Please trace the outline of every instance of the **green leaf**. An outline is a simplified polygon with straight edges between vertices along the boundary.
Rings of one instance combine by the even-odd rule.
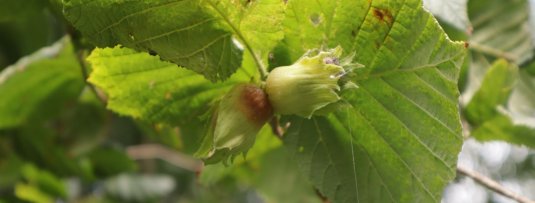
[[[59,198],[66,198],[66,188],[63,182],[48,171],[39,169],[32,165],[29,164],[22,167],[22,173],[27,182],[25,183],[20,182],[15,185],[15,195],[20,199],[32,202],[41,203],[49,203],[54,202],[54,199]]]
[[[285,22],[287,35],[280,47],[294,60],[309,48],[341,45],[346,53],[356,52],[356,61],[366,66],[356,71],[357,77],[354,81],[360,88],[347,90],[342,95],[348,106],[327,117],[314,117],[310,120],[299,118],[290,118],[290,128],[285,138],[288,149],[295,155],[301,169],[331,202],[439,202],[445,185],[454,178],[457,156],[461,148],[462,140],[457,99],[458,95],[457,82],[465,51],[463,43],[450,41],[433,17],[423,9],[420,0],[392,1],[312,1],[288,1],[288,12]]]
[[[199,183],[206,187],[212,187],[225,181],[231,178],[235,179],[238,183],[243,183],[255,189],[266,203],[275,203],[279,202],[292,203],[305,202],[309,203],[316,202],[320,203],[320,200],[314,192],[314,188],[299,171],[296,164],[281,146],[281,141],[272,133],[272,129],[266,125],[259,134],[254,146],[247,154],[247,158],[237,157],[232,165],[226,166],[221,163],[205,166],[199,178]]]
[[[491,141],[500,140],[519,145],[524,145],[535,149],[535,129],[524,125],[515,125],[509,117],[503,115],[499,115],[488,121],[473,131],[472,131],[471,135],[480,141]]]
[[[162,61],[156,56],[152,56],[147,53],[137,52],[131,49],[118,47],[113,48],[95,49],[88,58],[93,68],[89,81],[105,91],[108,96],[108,108],[120,114],[131,116],[135,118],[156,122],[164,122],[172,125],[185,124],[195,121],[209,109],[210,103],[221,96],[235,84],[241,81],[248,81],[250,77],[245,72],[240,72],[226,82],[214,83],[207,80],[200,75],[171,63]]]
[[[38,187],[40,191],[44,192],[54,197],[60,197],[64,198],[67,196],[65,184],[51,173],[45,170],[41,170],[32,165],[25,165],[22,169],[22,173],[24,177],[30,184]]]
[[[511,64],[504,60],[498,60],[488,69],[484,77],[480,88],[471,99],[470,103],[466,106],[465,115],[469,122],[474,125],[479,125],[487,120],[491,119],[498,114],[497,110],[498,106],[505,105],[515,85],[518,69],[515,65]]]
[[[187,1],[163,0],[143,2],[135,1],[100,0],[93,1],[87,0],[73,0],[66,3],[64,12],[68,20],[89,39],[98,46],[114,46],[118,44],[141,51],[157,54],[164,60],[169,61],[202,74],[212,81],[223,80],[229,77],[240,65],[242,52],[233,42],[233,35],[242,43],[249,52],[256,50],[255,57],[266,56],[268,52],[282,36],[280,21],[283,17],[282,8],[282,1],[271,0],[257,1],[250,3],[243,3],[239,1],[217,1],[211,0],[205,1],[197,0]]]
[[[44,192],[39,190],[40,189],[35,186],[31,185],[22,183],[18,183],[20,184],[15,185],[15,195],[20,199],[36,203],[50,203],[54,202],[54,198],[48,194]]]
[[[268,153],[273,150],[280,147],[282,143],[273,133],[271,128],[269,125],[265,125],[260,131],[257,135],[256,141],[253,147],[248,151],[246,156],[237,156],[232,165],[226,166],[220,162],[216,164],[206,165],[203,169],[201,174],[199,178],[199,182],[204,185],[209,186],[213,185],[220,181],[227,176],[232,175],[239,176],[242,174],[244,166],[242,165],[248,165],[250,164],[257,165],[259,160]]]
[[[18,62],[2,71],[0,75],[0,117],[0,129],[16,127],[26,123],[50,117],[56,114],[66,103],[74,101],[80,93],[84,84],[80,69],[69,40],[65,38],[50,47],[41,49],[36,53],[22,59]]]
[[[293,162],[284,149],[279,147],[275,149],[271,150],[262,157],[258,166],[249,170],[254,174],[252,184],[257,190],[266,203],[276,203],[280,202],[291,203],[300,203],[304,202],[309,203],[320,203],[321,199],[315,193],[313,187],[300,172],[295,162]],[[256,171],[255,168],[259,168]]]
[[[187,1],[166,0],[148,1],[89,0],[71,0],[64,3],[64,13],[69,21],[86,37],[97,46],[104,47],[110,47],[118,44],[141,51],[157,54],[164,60],[172,62],[200,73],[213,81],[226,79],[239,67],[241,60],[241,52],[232,41],[232,34],[218,27],[215,17],[206,12],[199,0]]]
[[[217,16],[220,20],[220,24],[228,30],[234,31],[245,46],[251,46],[255,53],[263,58],[267,56],[268,52],[284,37],[282,22],[284,18],[284,5],[283,1],[277,0],[238,1],[220,1],[213,0],[207,1],[208,6],[206,7],[213,9],[214,16]]]
[[[510,1],[498,0],[470,0],[468,3],[468,12],[470,20],[473,26],[474,31],[469,41],[471,49],[479,52],[484,53],[489,56],[506,58],[519,64],[533,56],[532,50],[534,46],[530,31],[528,28],[530,26],[528,21],[529,15],[529,6],[527,0],[514,0]]]

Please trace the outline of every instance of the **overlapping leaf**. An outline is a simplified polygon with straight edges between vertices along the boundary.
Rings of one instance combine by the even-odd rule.
[[[198,1],[182,1],[172,0],[150,1],[78,0],[66,2],[64,10],[67,19],[89,39],[98,46],[113,46],[120,44],[141,51],[149,52],[160,55],[162,59],[167,60],[188,68],[204,75],[211,80],[225,79],[239,67],[242,52],[232,43],[231,33],[217,28],[214,24],[214,17],[204,11]]]
[[[223,80],[229,77],[240,66],[242,52],[233,41],[233,35],[245,45],[247,50],[251,52],[255,48],[262,50],[268,48],[270,43],[273,44],[283,36],[276,29],[281,27],[277,21],[278,16],[282,16],[281,1],[268,0],[255,2],[250,5],[237,1],[207,1],[193,0],[189,1],[169,0],[146,1],[88,0],[73,0],[65,3],[65,12],[67,19],[89,39],[98,46],[113,46],[120,44],[133,49],[159,55],[164,60],[169,61],[202,74],[211,81]],[[262,29],[252,29],[254,24],[263,24]],[[264,42],[268,46],[261,46]]]
[[[95,49],[88,58],[93,68],[89,81],[104,90],[108,96],[108,108],[121,114],[131,116],[135,118],[157,122],[163,122],[174,125],[193,122],[210,108],[210,103],[222,95],[235,84],[240,81],[248,81],[248,76],[244,73],[238,73],[234,78],[222,83],[213,83],[192,71],[179,67],[172,63],[162,61],[156,56],[152,56],[147,53],[137,52],[128,48],[114,47],[116,48]]]
[[[455,165],[462,141],[457,98],[459,94],[456,85],[460,68],[465,51],[462,43],[451,42],[431,15],[422,9],[422,2],[418,0],[394,1],[305,1],[289,1],[285,30],[287,34],[279,50],[290,54],[292,60],[299,57],[305,50],[321,46],[330,47],[341,45],[346,52],[356,52],[357,61],[367,66],[357,71],[358,77],[353,81],[360,87],[343,93],[347,106],[335,114],[327,117],[317,117],[310,120],[292,117],[290,128],[286,138],[288,148],[295,156],[304,172],[320,190],[333,202],[439,202],[443,188],[455,175]]]

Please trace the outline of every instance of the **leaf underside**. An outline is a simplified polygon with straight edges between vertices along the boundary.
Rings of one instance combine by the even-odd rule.
[[[442,190],[455,176],[456,159],[462,145],[461,128],[457,103],[458,92],[456,84],[465,49],[462,43],[450,41],[432,16],[422,9],[420,0],[393,1],[320,1],[312,2],[298,1],[289,1],[285,26],[286,37],[278,48],[290,54],[291,60],[296,60],[305,50],[316,47],[330,47],[341,45],[347,53],[355,52],[357,61],[367,67],[357,70],[358,77],[354,81],[360,88],[343,92],[343,98],[347,103],[346,107],[327,117],[315,117],[310,120],[294,117],[289,119],[291,125],[285,139],[287,148],[295,157],[303,171],[327,198],[334,202],[440,202]]]

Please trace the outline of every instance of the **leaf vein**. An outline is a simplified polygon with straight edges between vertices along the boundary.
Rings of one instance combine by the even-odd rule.
[[[394,148],[376,128],[375,126],[371,124],[370,119],[365,116],[361,114],[364,119],[367,123],[376,133],[388,146],[394,153],[403,164],[405,167],[418,182],[424,190],[433,200],[437,201],[436,197],[432,194],[426,186],[416,174],[409,166],[408,164]],[[369,91],[362,87],[370,96],[382,106],[384,107]],[[388,109],[384,109],[391,113]]]

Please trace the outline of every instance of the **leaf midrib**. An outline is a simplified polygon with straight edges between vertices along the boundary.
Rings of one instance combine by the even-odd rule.
[[[252,47],[248,41],[241,32],[236,25],[234,25],[230,19],[211,1],[213,0],[207,0],[208,4],[218,13],[231,28],[244,45],[244,46],[253,58],[253,60],[257,66],[258,70],[259,68],[259,72],[264,78],[267,73],[267,69],[264,65],[262,61],[259,57],[254,51]]]

